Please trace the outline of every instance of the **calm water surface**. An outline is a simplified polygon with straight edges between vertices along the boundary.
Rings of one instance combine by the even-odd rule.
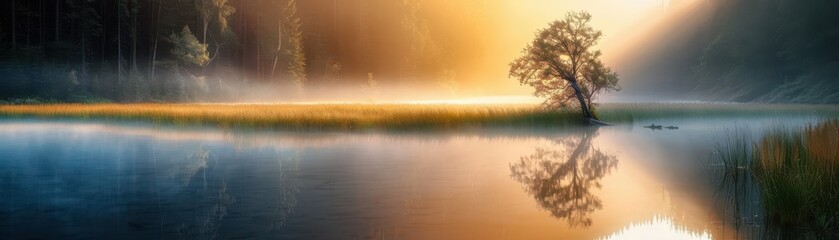
[[[301,133],[228,131],[208,128],[180,128],[138,124],[35,120],[0,120],[0,239],[39,238],[76,239],[438,239],[634,239],[725,239],[762,237],[767,231],[760,226],[759,201],[753,190],[724,188],[708,160],[714,156],[713,139],[733,130],[759,133],[772,126],[800,126],[819,119],[804,116],[784,118],[666,119],[600,128],[459,131],[426,133]],[[640,127],[651,123],[680,126],[678,130],[652,130]]]

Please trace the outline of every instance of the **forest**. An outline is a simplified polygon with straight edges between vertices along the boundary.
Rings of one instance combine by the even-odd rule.
[[[516,26],[516,20],[503,21],[504,1],[488,0],[451,1],[391,0],[342,1],[334,0],[117,0],[12,0],[0,3],[0,76],[0,102],[208,102],[310,99],[335,99],[342,95],[365,99],[378,94],[405,95],[424,89],[423,93],[411,97],[498,94],[495,90],[512,81],[503,74],[510,59],[497,58],[499,51],[522,49],[505,39],[504,30]],[[730,102],[801,103],[839,103],[839,84],[836,80],[839,59],[839,34],[832,25],[838,20],[839,2],[811,0],[812,4],[800,4],[791,0],[710,0],[705,1],[672,1],[687,7],[670,10],[666,17],[647,31],[631,31],[616,37],[626,50],[620,54],[605,50],[607,61],[623,80],[624,91],[615,96]]]
[[[0,84],[0,99],[36,102],[43,101],[96,102],[104,101],[145,102],[230,101],[260,94],[290,98],[300,98],[308,87],[343,85],[369,92],[381,85],[409,84],[450,92],[458,85],[454,78],[468,76],[468,64],[480,58],[482,45],[458,36],[472,34],[468,29],[483,24],[479,1],[440,3],[431,11],[423,1],[391,1],[283,0],[277,1],[253,0],[41,0],[33,1],[13,0],[0,3],[3,13],[0,19],[0,74],[5,78]],[[474,13],[469,21],[451,23],[442,17],[465,13]]]

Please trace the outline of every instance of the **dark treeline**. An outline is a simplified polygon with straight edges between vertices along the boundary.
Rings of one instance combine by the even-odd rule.
[[[480,7],[469,1],[458,3],[435,3],[448,6],[431,8],[420,1],[369,0],[363,1],[313,0],[300,1],[296,0],[9,0],[0,2],[0,77],[0,99],[37,97],[62,101],[91,101],[99,99],[118,101],[209,101],[221,99],[233,99],[245,93],[236,91],[242,87],[256,84],[276,87],[278,95],[301,96],[308,86],[335,84],[374,84],[377,79],[442,86],[451,84],[458,70],[480,56],[482,45],[468,42],[455,34],[470,34],[468,25],[480,22],[480,16],[471,17],[466,21],[450,22],[443,20],[459,12],[480,13]]]
[[[622,71],[629,82],[627,92],[668,93],[678,97],[689,93],[695,99],[708,100],[750,102],[839,103],[839,28],[836,24],[839,20],[839,2],[824,0],[797,1],[793,0],[712,0],[699,2],[688,11],[676,15],[631,53],[624,56],[624,61],[634,62]]]

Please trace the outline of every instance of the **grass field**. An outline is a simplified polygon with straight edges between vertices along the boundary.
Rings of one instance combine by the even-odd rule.
[[[0,116],[9,117],[138,120],[162,123],[211,125],[223,127],[261,128],[303,130],[310,129],[335,129],[346,130],[369,129],[443,129],[463,127],[508,126],[558,126],[577,125],[582,123],[580,114],[574,110],[556,111],[544,110],[537,105],[517,104],[495,104],[491,105],[469,104],[240,104],[48,104],[44,105],[0,105]],[[761,116],[770,116],[774,114],[798,114],[832,116],[839,116],[839,107],[826,105],[763,105],[721,104],[604,104],[596,110],[603,121],[621,123],[667,117]]]

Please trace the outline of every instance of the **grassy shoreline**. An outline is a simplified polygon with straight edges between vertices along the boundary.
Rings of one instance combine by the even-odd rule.
[[[307,105],[295,104],[249,105],[162,104],[57,104],[55,105],[10,105],[0,106],[0,117],[72,118],[78,119],[137,120],[145,120],[157,123],[171,123],[179,125],[209,125],[222,127],[283,129],[294,130],[325,129],[351,130],[376,129],[405,129],[452,128],[467,126],[547,126],[575,124],[579,118],[574,111],[545,111],[533,105],[430,105],[408,104],[323,104]]]
[[[0,105],[0,117],[12,118],[25,117],[56,119],[70,118],[78,119],[137,120],[184,125],[208,125],[229,128],[257,128],[299,130],[325,129],[342,130],[389,129],[445,129],[467,127],[511,126],[515,127],[570,126],[583,124],[578,112],[570,110],[549,111],[532,104],[346,104],[138,104],[46,104],[42,105]],[[605,121],[617,124],[661,118],[686,117],[771,116],[778,113],[834,117],[839,116],[839,106],[831,105],[693,104],[604,104],[597,108],[599,116]]]

